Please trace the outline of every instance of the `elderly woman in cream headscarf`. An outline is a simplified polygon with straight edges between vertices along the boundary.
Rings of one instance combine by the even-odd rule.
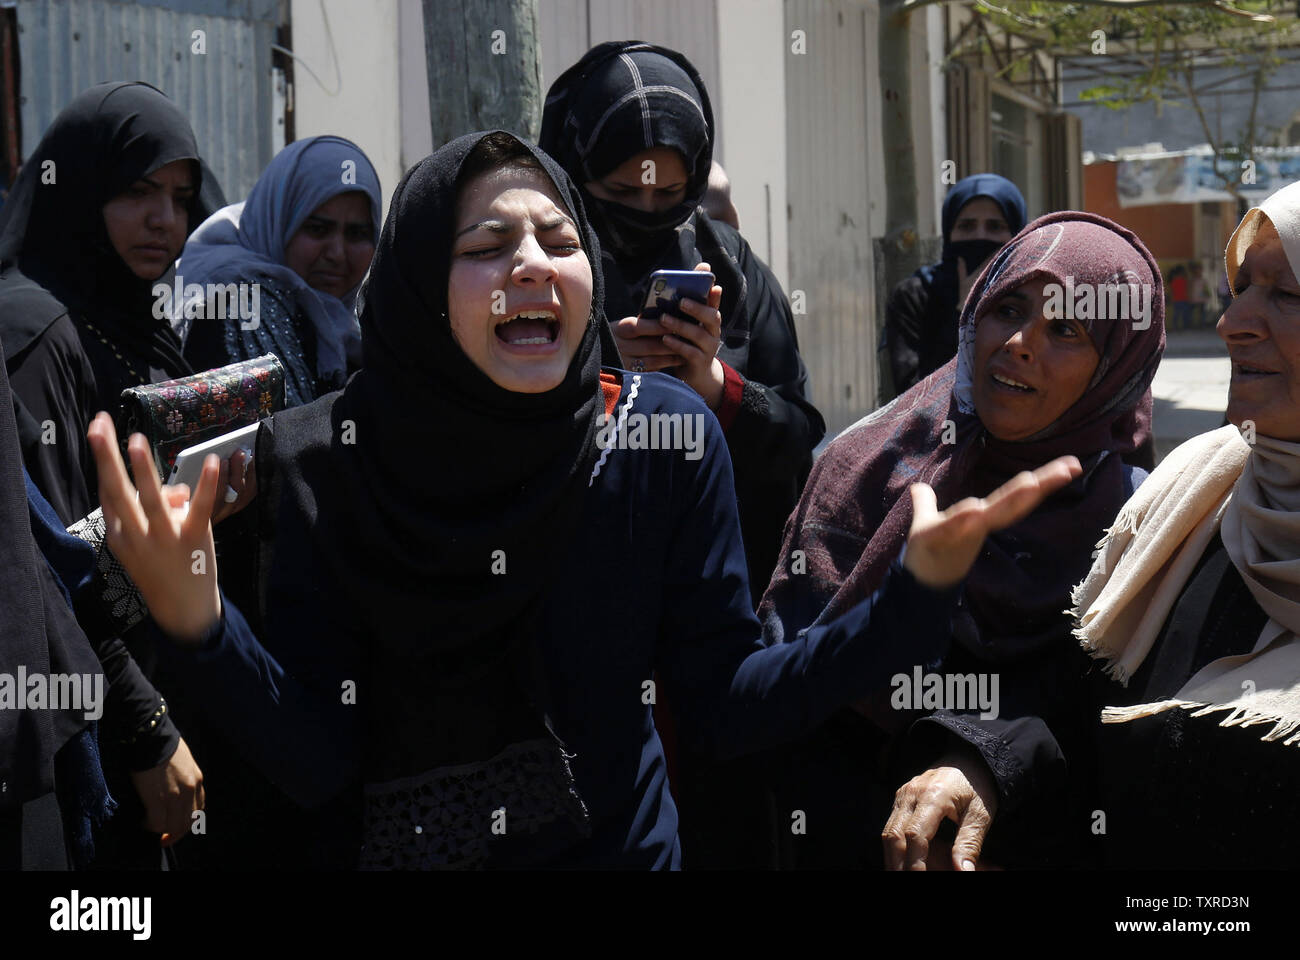
[[[1106,662],[1106,672],[1125,687],[1107,684],[1099,738],[1101,800],[1091,828],[1111,865],[1198,867],[1233,866],[1296,867],[1300,836],[1294,829],[1300,809],[1300,753],[1285,748],[1300,743],[1300,182],[1286,187],[1249,212],[1228,242],[1225,262],[1234,299],[1217,325],[1233,363],[1227,427],[1194,438],[1171,453],[1131,498],[1100,545],[1092,570],[1073,594],[1076,633],[1086,651]]]

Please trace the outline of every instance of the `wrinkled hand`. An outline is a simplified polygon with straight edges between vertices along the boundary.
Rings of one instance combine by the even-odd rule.
[[[131,780],[146,810],[145,830],[161,834],[161,846],[166,847],[172,846],[187,835],[191,828],[193,811],[205,809],[205,795],[202,772],[192,756],[185,741],[181,738],[175,751],[167,761],[150,770],[131,773]]]
[[[219,460],[212,454],[205,461],[195,493],[186,507],[175,487],[163,492],[147,441],[141,433],[132,435],[127,446],[134,474],[141,482],[138,498],[122,462],[112,419],[101,411],[92,422],[87,432],[98,469],[100,498],[107,530],[106,544],[139,589],[157,626],[166,634],[181,643],[199,643],[222,615],[212,528],[209,521],[216,496]]]
[[[211,522],[214,526],[223,520],[243,510],[256,496],[257,491],[256,478],[256,463],[241,450],[237,450],[229,459],[221,463],[218,481],[218,495],[215,499]],[[233,501],[227,503],[224,494],[228,486],[239,496]]]
[[[886,870],[930,870],[951,868],[966,871],[975,870],[985,837],[996,814],[998,798],[995,782],[981,758],[965,753],[949,755],[904,785],[897,791],[892,812],[882,834]],[[959,826],[948,860],[933,855],[934,838],[945,817]]]
[[[910,486],[914,514],[903,558],[903,565],[921,584],[940,590],[960,582],[970,570],[988,534],[1014,524],[1034,510],[1046,497],[1067,484],[1083,471],[1076,457],[1065,455],[1031,472],[1023,471],[985,498],[967,497],[940,513],[933,488],[922,482]]]

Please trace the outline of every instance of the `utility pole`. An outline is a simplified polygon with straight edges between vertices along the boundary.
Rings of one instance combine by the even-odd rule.
[[[423,8],[432,141],[435,149],[457,136],[483,129],[503,129],[535,142],[540,130],[542,99],[537,0],[422,0]]]

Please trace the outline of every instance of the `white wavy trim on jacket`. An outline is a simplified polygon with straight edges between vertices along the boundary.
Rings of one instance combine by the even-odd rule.
[[[599,474],[618,438],[625,430],[627,417],[638,394],[641,383],[641,375],[633,375],[627,399],[620,410],[615,430],[609,439],[609,443],[603,449],[598,460],[594,466],[588,485],[590,488]]]

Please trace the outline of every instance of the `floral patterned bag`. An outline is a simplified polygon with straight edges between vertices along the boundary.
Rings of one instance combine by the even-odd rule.
[[[228,365],[186,377],[124,390],[117,424],[124,457],[128,437],[135,432],[143,433],[149,439],[162,482],[166,481],[177,456],[182,450],[263,419],[285,407],[285,372],[277,356],[268,354],[257,358]]]

